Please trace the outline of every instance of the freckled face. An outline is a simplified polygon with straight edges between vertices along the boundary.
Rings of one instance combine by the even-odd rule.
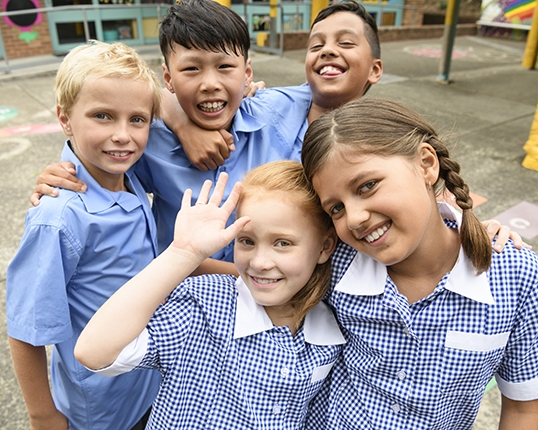
[[[314,224],[312,218],[280,192],[269,192],[259,198],[249,197],[242,201],[238,209],[237,216],[249,216],[251,220],[236,238],[234,252],[234,260],[239,272],[257,303],[265,306],[269,315],[275,312],[289,313],[289,302],[296,293],[302,289],[310,278],[321,256],[326,261],[330,255],[324,248],[326,238]]]

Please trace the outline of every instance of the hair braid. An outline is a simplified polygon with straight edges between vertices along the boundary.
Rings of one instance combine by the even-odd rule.
[[[479,273],[486,271],[490,267],[492,253],[491,242],[484,226],[472,211],[473,205],[473,201],[470,195],[468,186],[460,175],[460,164],[450,158],[446,146],[434,137],[428,140],[436,151],[438,157],[440,169],[439,175],[448,190],[454,195],[456,203],[462,210],[462,223],[460,229],[460,239],[463,250]]]

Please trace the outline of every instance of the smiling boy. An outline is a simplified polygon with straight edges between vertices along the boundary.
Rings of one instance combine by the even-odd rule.
[[[144,428],[146,415],[159,388],[160,376],[157,372],[137,372],[113,379],[93,374],[75,360],[73,350],[79,334],[97,309],[122,285],[146,266],[157,254],[155,239],[156,232],[148,200],[137,178],[130,169],[144,152],[151,122],[160,109],[160,84],[155,74],[132,49],[120,43],[109,45],[98,41],[75,48],[65,57],[58,71],[55,89],[58,119],[68,139],[63,147],[62,158],[74,164],[81,179],[88,184],[88,191],[82,194],[66,190],[56,199],[45,197],[40,206],[29,210],[19,249],[7,270],[6,291],[7,328],[14,368],[27,406],[31,427],[64,430],[70,428],[90,430]],[[52,394],[49,385],[45,345],[53,345],[51,364]]]

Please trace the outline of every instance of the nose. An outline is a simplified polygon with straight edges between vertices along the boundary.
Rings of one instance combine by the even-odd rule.
[[[129,129],[129,121],[118,121],[117,123],[112,137],[112,141],[119,144],[126,144],[131,141],[131,137]]]
[[[251,268],[258,272],[268,271],[274,267],[274,263],[270,256],[271,255],[270,251],[264,248],[260,247],[254,251],[251,257],[250,264]]]
[[[334,46],[334,44],[328,42],[324,44],[320,54],[322,58],[330,57],[334,57],[337,56],[337,51]]]
[[[222,87],[219,76],[218,71],[214,70],[210,70],[205,72],[202,78],[201,89],[204,92],[212,92],[219,91]]]
[[[350,231],[359,230],[363,226],[365,222],[369,220],[370,213],[367,209],[364,204],[360,203],[354,203],[350,205],[346,205],[346,209],[345,216],[347,227]]]

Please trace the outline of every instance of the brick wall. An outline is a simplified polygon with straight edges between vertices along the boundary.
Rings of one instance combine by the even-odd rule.
[[[412,26],[421,25],[423,21],[424,0],[405,0],[405,7],[403,13],[402,22],[402,26]]]
[[[32,26],[30,31],[39,33],[31,42],[27,42],[19,37],[22,33],[19,27],[6,24],[3,18],[0,18],[0,22],[5,52],[8,59],[12,59],[52,53],[52,46],[48,26],[46,14],[43,14],[43,19],[40,24]],[[44,7],[43,0],[39,0],[40,7]]]

